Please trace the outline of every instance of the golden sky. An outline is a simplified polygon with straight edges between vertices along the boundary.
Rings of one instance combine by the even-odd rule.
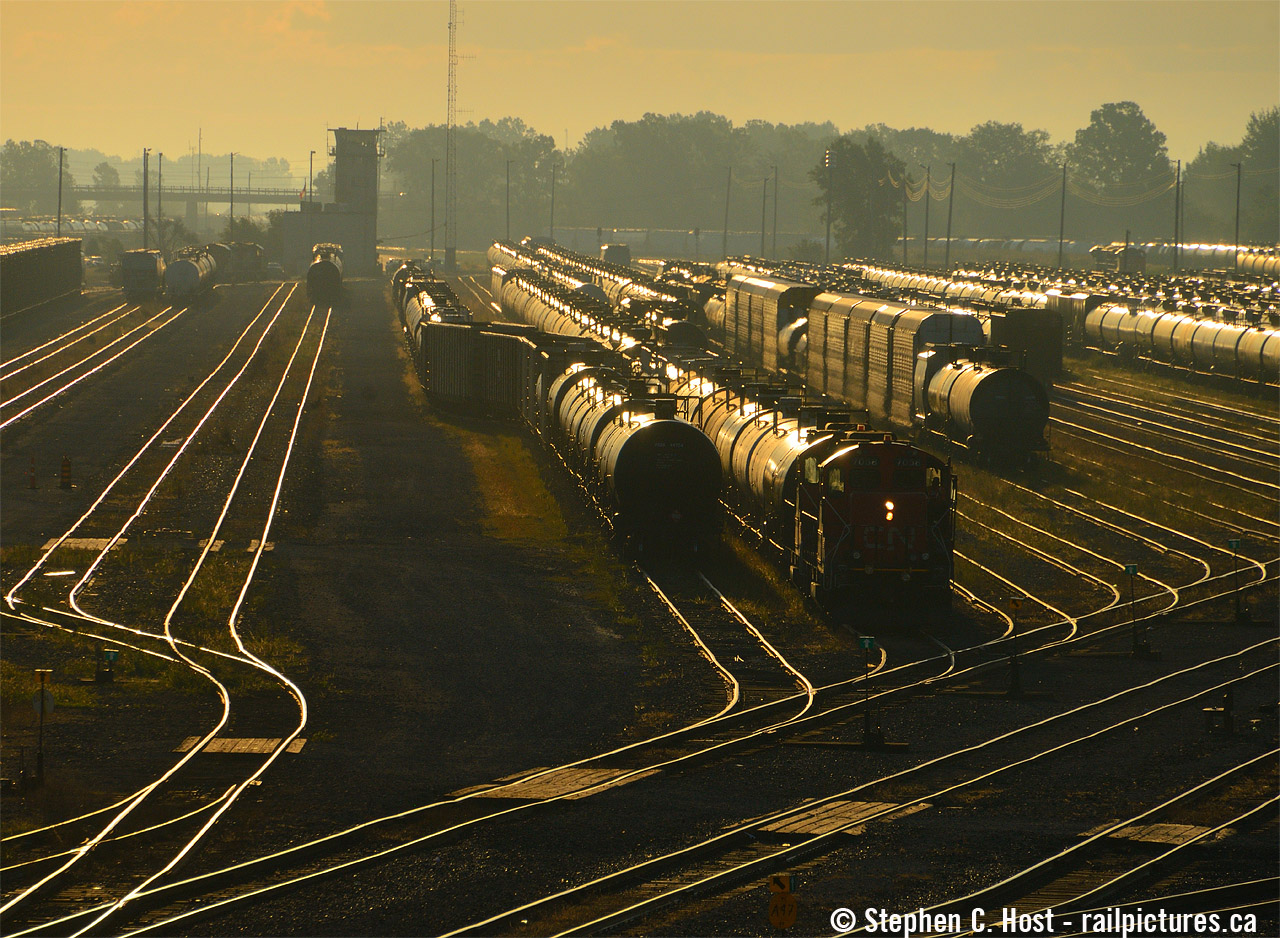
[[[645,114],[712,110],[735,121],[833,122],[842,130],[878,123],[961,133],[986,120],[1017,122],[1069,140],[1102,102],[1134,100],[1168,137],[1171,158],[1190,159],[1204,142],[1238,143],[1249,114],[1280,103],[1280,2],[1244,0],[1120,0],[835,2],[610,0],[464,0],[459,33],[459,120],[514,116],[572,146],[592,127]],[[202,129],[204,152],[283,157],[304,168],[310,149],[324,150],[327,126],[376,126],[382,118],[417,125],[445,122],[448,4],[442,0],[299,2],[180,0],[149,2],[0,0],[0,135],[132,156],[145,146],[177,156],[193,148]]]

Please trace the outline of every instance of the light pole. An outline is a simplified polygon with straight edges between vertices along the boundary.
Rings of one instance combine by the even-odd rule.
[[[314,205],[314,192],[313,194],[314,180],[313,165],[315,150],[311,150],[309,156],[309,168],[308,187],[307,191],[308,195],[308,203]],[[311,212],[315,209],[309,209]]]
[[[829,264],[830,257],[831,224],[832,202],[832,167],[833,161],[831,149],[826,149],[824,156],[824,162],[826,170],[827,180],[826,231],[824,254],[824,265]]]
[[[768,179],[766,178],[762,184],[762,204],[761,227],[760,257],[764,257],[765,253],[766,218],[768,187]]]
[[[949,164],[951,168],[949,191],[946,243],[944,262],[944,269],[949,269],[949,257],[951,237],[952,211],[954,202],[955,186],[955,162]]]
[[[1237,180],[1235,210],[1235,260],[1234,267],[1238,272],[1240,241],[1240,206],[1242,163],[1237,162],[1229,165],[1235,166],[1237,173]]]
[[[505,230],[505,239],[510,242],[510,166],[514,160],[506,159],[506,179],[505,202],[506,223]]]
[[[928,255],[929,215],[931,196],[931,165],[921,164],[926,170],[926,185],[924,194],[925,202],[925,211],[923,245],[923,266],[927,268],[928,264]]]
[[[59,155],[58,186],[57,212],[56,235],[61,237],[62,205],[62,189],[63,173],[64,147],[59,146]]]
[[[1179,255],[1181,239],[1180,224],[1181,184],[1181,162],[1180,158],[1177,162],[1177,168],[1175,180],[1174,205],[1174,225],[1173,268],[1176,273],[1179,267]]]
[[[149,177],[149,148],[143,148],[143,184],[142,188],[143,204],[143,250],[147,249],[149,245],[149,206],[148,201]]]
[[[778,212],[778,168],[775,164],[773,167],[774,191],[774,204],[771,254],[775,259],[777,256],[777,234]]]
[[[909,175],[903,166],[902,202],[902,245],[903,265],[907,265],[907,244],[908,236],[907,219],[908,191],[910,183]]]
[[[233,237],[232,229],[234,220],[234,159],[235,153],[231,151],[230,158],[230,182],[229,191],[230,195],[229,208],[228,238]]]
[[[724,224],[722,238],[722,258],[727,259],[727,243],[730,197],[732,181],[732,167],[729,165],[727,173],[725,209]]]
[[[554,222],[555,200],[555,189],[557,165],[553,159],[551,169],[550,217],[549,224],[549,239],[554,243]]]
[[[1062,270],[1064,255],[1065,205],[1067,178],[1067,168],[1068,164],[1065,161],[1062,168],[1062,181],[1060,205],[1060,223],[1059,236],[1058,269]]]
[[[432,158],[431,179],[431,209],[430,242],[430,255],[432,267],[434,264],[434,256],[435,234],[435,195],[436,191],[435,184],[435,167],[440,158]]]

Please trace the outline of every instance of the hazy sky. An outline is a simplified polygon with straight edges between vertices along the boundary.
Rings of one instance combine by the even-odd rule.
[[[1017,122],[1069,140],[1103,102],[1134,100],[1167,136],[1171,157],[1190,159],[1204,142],[1238,143],[1250,113],[1280,103],[1280,4],[1272,0],[991,2],[987,0],[837,2],[608,0],[467,0],[459,3],[459,121],[516,115],[563,146],[596,126],[649,113],[715,111],[735,121],[834,122],[842,131],[875,123],[961,133],[986,120]],[[419,126],[446,120],[447,2],[290,2],[195,0],[141,3],[0,0],[0,135],[132,156],[144,145],[177,157],[194,147],[201,127],[205,152],[284,157],[304,170],[310,149],[324,150],[328,126],[377,126],[381,118]]]

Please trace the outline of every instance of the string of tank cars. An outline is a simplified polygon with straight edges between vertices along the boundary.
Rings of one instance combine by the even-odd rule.
[[[1212,473],[1214,479],[1219,481],[1224,467],[1207,465],[1194,460],[1174,455],[1173,458],[1182,464],[1193,466],[1203,466],[1207,473]],[[1264,480],[1250,480],[1253,485],[1262,487],[1264,495],[1274,490],[1272,483]],[[561,249],[553,249],[542,248],[541,253],[548,255],[562,255],[566,253]],[[576,269],[581,270],[594,264],[588,259],[580,262],[576,265]],[[600,264],[611,278],[617,278],[617,272],[608,269],[608,265]],[[1148,447],[1144,451],[1149,455],[1161,455],[1156,451]],[[1111,434],[1108,439],[1113,442],[1124,442],[1128,445],[1127,441],[1120,441]],[[1264,469],[1268,468],[1268,464],[1264,462],[1259,465]],[[1275,460],[1273,456],[1269,467],[1274,467]],[[631,272],[633,277],[638,276],[635,272]],[[1237,505],[1236,510],[1240,510]]]
[[[1176,600],[1175,599],[1175,601],[1176,601]]]
[[[102,566],[112,548],[124,549],[125,537],[198,436],[212,426],[215,414],[259,355],[268,336],[282,331],[282,316],[295,289],[277,288],[223,359],[168,418],[72,527],[45,550],[41,558],[5,596],[11,615],[28,622],[113,643],[189,668],[211,684],[221,702],[222,717],[163,774],[118,805],[65,822],[78,827],[104,812],[112,816],[77,849],[34,858],[56,869],[10,893],[0,908],[9,934],[49,933],[49,903],[63,897],[84,909],[81,915],[57,919],[80,934],[114,916],[183,862],[237,799],[296,739],[306,725],[306,699],[298,685],[247,648],[238,628],[241,610],[267,545],[300,422],[324,345],[329,315],[320,320],[313,308],[298,330],[297,339],[232,481],[200,554],[157,631],[112,621],[81,607],[82,591],[91,580],[110,583],[110,571]],[[275,682],[295,703],[299,718],[253,770],[205,806],[139,830],[124,823],[134,811],[180,778],[182,773],[231,718],[233,693],[215,672],[221,667],[201,664],[195,656],[209,655],[223,666],[247,666]],[[175,617],[200,574],[219,563],[217,552],[225,536],[240,528],[256,531],[249,570],[236,575],[241,584],[226,621],[226,649],[193,644],[176,633]],[[68,881],[79,862],[103,845],[165,831],[171,843],[139,847],[130,857],[130,863],[151,862],[151,854],[172,851],[169,859],[150,871],[118,870],[101,894],[108,900],[71,899],[76,886]],[[53,606],[49,596],[27,596],[39,583],[32,579],[66,547],[74,548],[86,533],[102,533],[105,546],[62,600],[71,611]],[[132,515],[119,528],[111,521],[109,531],[92,531],[96,513],[108,497],[138,499]],[[171,459],[155,445],[194,402],[192,420]],[[28,860],[5,867],[7,882],[13,883],[16,871],[34,865]],[[35,832],[4,838],[11,856],[16,843]],[[236,355],[243,359],[235,373],[215,382],[218,375],[235,368]],[[138,475],[145,491],[126,494]],[[157,456],[168,459],[163,468],[147,469]],[[163,651],[137,642],[141,639],[160,643]],[[181,830],[194,821],[199,827],[192,835]],[[278,457],[258,454],[270,448],[282,454]],[[272,464],[263,477],[264,460]]]
[[[415,841],[414,843],[413,841],[413,845],[404,845],[394,848],[394,850],[399,850],[399,848],[410,846],[416,846],[416,843],[419,843],[419,841]],[[428,838],[438,836],[438,834],[434,833],[433,834],[429,834]],[[319,873],[314,873],[316,874],[310,874],[313,875],[319,875]],[[425,810],[423,809],[415,809],[418,810]],[[438,833],[442,833],[444,832],[440,832]]]

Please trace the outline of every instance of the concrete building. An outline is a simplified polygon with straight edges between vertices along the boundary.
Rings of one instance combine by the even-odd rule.
[[[336,142],[329,154],[333,156],[334,202],[329,204],[302,203],[302,211],[286,213],[280,218],[284,240],[284,266],[291,274],[299,275],[305,272],[310,263],[312,246],[323,241],[342,245],[346,270],[353,275],[373,274],[377,269],[377,220],[378,160],[382,154],[377,140],[381,130],[356,130],[337,128],[331,130]]]

